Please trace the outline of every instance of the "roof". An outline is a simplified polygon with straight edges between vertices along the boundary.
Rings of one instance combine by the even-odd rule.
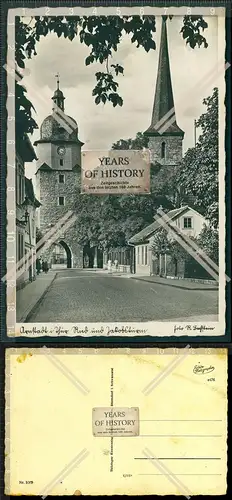
[[[53,99],[59,97],[65,99],[65,98],[62,91],[60,89],[56,89],[52,98]]]
[[[131,238],[130,237],[129,243],[134,244],[142,243],[143,242],[147,239],[158,229],[163,226],[158,222],[160,221],[156,221],[146,227],[138,233]],[[177,219],[177,218],[191,208],[188,206],[184,206],[170,211],[165,215],[169,217],[169,219],[173,220]]]
[[[38,208],[41,204],[36,198],[34,193],[34,189],[32,181],[32,179],[27,179],[29,178],[25,177],[25,196],[27,200],[28,200]]]
[[[166,16],[163,16],[161,32],[161,36],[159,58],[157,78],[151,124],[144,134],[149,136],[156,135],[175,135],[184,136],[184,132],[179,127],[176,122],[174,102],[171,77],[168,48],[166,20]],[[167,127],[163,133],[162,128],[165,126]],[[158,123],[162,120],[162,123]]]
[[[34,146],[41,142],[51,142],[54,140],[60,140],[69,142],[71,141],[78,142],[78,129],[77,122],[71,117],[62,112],[62,114],[60,117],[55,113],[47,116],[43,121],[40,128],[40,141],[35,141]],[[67,127],[65,126],[67,123]]]

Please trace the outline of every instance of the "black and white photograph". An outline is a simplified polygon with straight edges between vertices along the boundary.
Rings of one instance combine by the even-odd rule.
[[[170,336],[193,335],[216,336],[225,334],[225,164],[225,75],[228,68],[225,59],[225,14],[221,8],[195,9],[194,15],[185,7],[170,9],[153,8],[83,9],[83,13],[67,6],[61,8],[15,9],[11,9],[14,26],[8,25],[8,52],[7,67],[8,91],[15,94],[14,100],[8,93],[8,110],[15,108],[15,120],[8,123],[8,135],[10,140],[10,126],[15,128],[15,146],[8,145],[8,187],[14,176],[15,190],[7,194],[8,214],[15,213],[8,222],[8,231],[15,231],[15,247],[9,240],[8,257],[15,255],[16,269],[14,277],[17,286],[8,290],[8,304],[16,304],[8,309],[8,335],[33,337],[44,336]],[[10,162],[15,162],[15,171],[9,167]],[[13,262],[8,259],[9,274]]]

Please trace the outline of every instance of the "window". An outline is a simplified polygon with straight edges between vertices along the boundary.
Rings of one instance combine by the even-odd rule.
[[[28,253],[26,249],[25,248],[24,254],[24,258],[25,270],[29,269],[28,268],[27,255],[27,253]]]
[[[16,249],[16,257],[18,263],[19,260],[19,233],[17,233]]]
[[[144,246],[142,246],[142,253],[141,264],[144,265]]]
[[[23,233],[20,233],[20,231],[17,235],[17,261],[19,261],[23,258],[24,254],[24,237]],[[18,267],[21,268],[23,264],[22,264]]]
[[[166,156],[166,146],[165,142],[162,142],[161,147],[161,157],[163,160]]]
[[[17,171],[16,180],[16,203],[19,204],[20,204],[20,177],[18,172]]]
[[[140,262],[140,248],[138,245],[137,250],[137,263],[139,266]]]
[[[21,238],[21,248],[20,253],[21,251],[20,258],[23,258],[24,254],[24,235],[22,234],[20,234]]]
[[[35,217],[32,217],[31,221],[32,231],[32,237],[35,238],[36,236],[36,228]]]
[[[21,203],[23,203],[25,197],[24,188],[24,176],[20,176],[21,178]]]
[[[63,166],[63,159],[60,159],[60,166]]]
[[[58,201],[58,205],[60,206],[64,206],[65,204],[65,200],[64,196],[59,196]]]
[[[59,183],[63,183],[62,184],[65,182],[65,178],[64,174],[59,174]]]
[[[147,265],[147,244],[145,247],[145,265]]]
[[[184,227],[185,229],[189,229],[192,228],[192,217],[184,217]]]
[[[24,176],[17,172],[16,179],[16,203],[18,204],[22,204],[24,200]]]

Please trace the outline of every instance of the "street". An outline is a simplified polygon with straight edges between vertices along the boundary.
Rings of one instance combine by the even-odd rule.
[[[199,317],[199,321],[206,316],[212,317],[211,321],[216,321],[218,297],[218,291],[206,287],[202,289],[194,283],[195,289],[182,289],[175,286],[128,278],[124,276],[116,276],[105,273],[74,269],[64,270],[58,272],[56,277],[38,305],[28,317],[26,322],[50,322],[54,323],[67,322],[75,323],[80,322],[86,323],[91,322],[108,322],[173,321],[179,318]]]

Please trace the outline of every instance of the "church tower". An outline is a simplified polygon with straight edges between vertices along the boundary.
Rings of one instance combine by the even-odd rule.
[[[66,115],[64,111],[64,105],[65,97],[59,87],[59,78],[57,74],[57,87],[52,98],[53,103],[52,108],[52,113],[44,119],[40,128],[40,139],[34,143],[37,148],[37,156],[38,160],[37,165],[36,179],[37,195],[39,197],[41,204],[38,223],[41,233],[44,234],[53,226],[69,211],[75,210],[75,201],[77,198],[77,189],[80,184],[81,166],[81,148],[83,144],[78,137],[78,129],[76,121],[72,118]],[[82,249],[78,243],[74,223],[62,236],[56,243],[57,248],[51,247],[49,255],[46,255],[46,259],[53,260],[54,267],[64,264],[68,267],[83,267],[83,260]],[[60,253],[58,246],[62,247]]]
[[[161,36],[159,58],[155,95],[154,100],[151,124],[144,134],[149,138],[149,142],[148,146],[151,153],[151,161],[154,165],[157,163],[166,167],[177,166],[180,162],[182,158],[182,146],[184,133],[177,124],[176,119],[171,77],[169,58],[166,21],[168,16],[162,16]]]

